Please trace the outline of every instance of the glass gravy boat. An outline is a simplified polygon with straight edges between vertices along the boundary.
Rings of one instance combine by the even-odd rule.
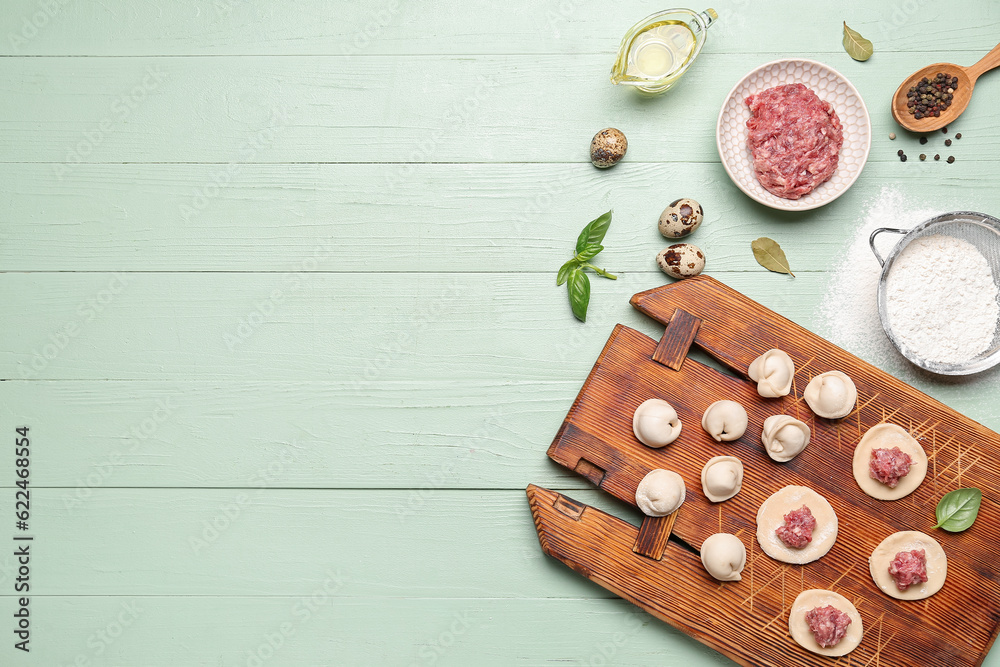
[[[664,92],[673,86],[687,70],[697,57],[704,45],[708,28],[718,17],[716,11],[710,8],[698,14],[689,9],[675,8],[656,13],[635,24],[623,37],[611,74],[611,83],[632,86],[643,92],[655,94]]]

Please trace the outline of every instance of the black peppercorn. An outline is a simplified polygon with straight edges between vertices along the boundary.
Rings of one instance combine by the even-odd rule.
[[[962,135],[961,133],[957,133],[955,136],[955,139],[961,139]]]
[[[899,149],[897,152],[897,156],[901,156],[904,154],[904,150],[903,149]]]
[[[904,153],[904,155],[900,156],[900,160],[903,162],[905,162],[907,161],[907,157]]]
[[[927,156],[925,155],[927,154],[920,154],[919,157],[920,161],[925,161]]]
[[[952,140],[950,139],[946,139],[944,143],[947,146],[951,146],[952,142]]]
[[[942,128],[941,129],[941,130],[943,134],[947,134],[947,128],[946,126]]]
[[[926,144],[928,140],[927,137],[923,136],[921,138],[920,136],[919,142],[921,145]]]
[[[954,156],[949,156],[947,159],[948,164],[956,162]]]
[[[935,161],[940,160],[940,154],[935,154],[934,159]]]

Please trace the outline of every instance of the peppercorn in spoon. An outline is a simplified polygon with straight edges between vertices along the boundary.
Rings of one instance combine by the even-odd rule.
[[[1000,65],[1000,45],[998,45],[973,66],[965,67],[950,63],[936,63],[920,69],[908,77],[895,92],[892,99],[891,110],[894,119],[905,129],[915,132],[928,132],[937,130],[955,121],[964,111],[968,105],[977,79],[984,73]]]

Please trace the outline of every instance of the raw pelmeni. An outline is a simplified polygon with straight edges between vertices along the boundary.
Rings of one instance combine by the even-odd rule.
[[[758,383],[757,388],[759,395],[770,398],[786,396],[790,391],[795,371],[794,363],[787,353],[778,349],[771,349],[755,359],[749,366],[748,374],[751,379]]]

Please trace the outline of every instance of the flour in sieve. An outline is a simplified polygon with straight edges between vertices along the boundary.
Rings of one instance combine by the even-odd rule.
[[[917,238],[909,243],[896,259],[887,279],[886,303],[890,326],[898,341],[913,354],[926,360],[941,363],[961,363],[969,360],[988,349],[993,341],[1000,312],[997,301],[998,291],[988,262],[974,245],[964,240],[940,234]]]

